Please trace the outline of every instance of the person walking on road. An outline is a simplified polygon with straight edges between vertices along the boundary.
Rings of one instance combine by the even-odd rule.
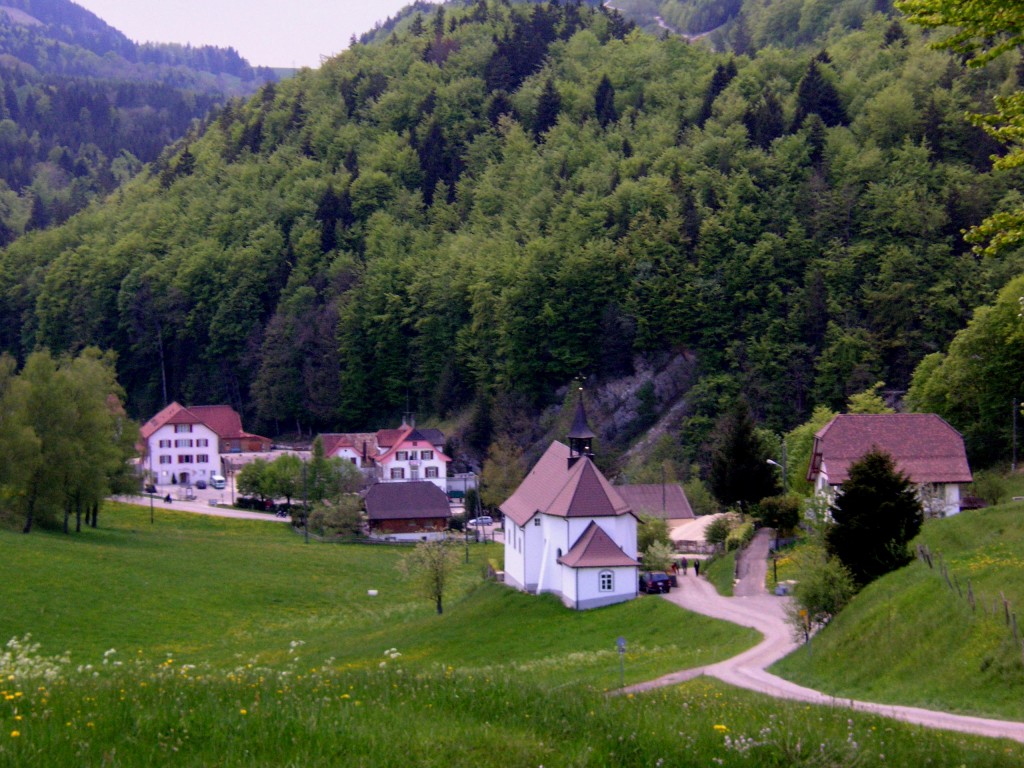
[[[694,569],[695,577],[699,577],[700,560],[699,559],[695,559],[693,565]]]

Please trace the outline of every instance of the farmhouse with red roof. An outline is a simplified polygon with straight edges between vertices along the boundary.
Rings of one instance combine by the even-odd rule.
[[[588,427],[581,398],[569,436],[569,446],[557,441],[552,444],[516,490],[499,508],[505,516],[505,581],[518,589],[537,594],[548,592],[557,594],[567,606],[576,609],[588,609],[633,599],[638,595],[637,516],[592,461],[591,444],[594,434]]]
[[[841,414],[816,433],[807,479],[815,484],[815,493],[833,496],[849,476],[850,466],[876,447],[892,456],[898,470],[917,486],[927,514],[934,516],[948,516],[960,512],[960,485],[973,481],[961,434],[936,414]]]
[[[188,485],[200,480],[209,480],[213,475],[222,473],[221,454],[269,451],[272,442],[267,438],[243,431],[240,415],[228,405],[185,407],[174,401],[144,424],[139,432],[143,441],[144,463],[155,483],[163,484],[175,482]]]

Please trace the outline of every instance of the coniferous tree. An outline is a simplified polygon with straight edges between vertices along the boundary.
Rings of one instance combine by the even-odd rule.
[[[740,399],[715,425],[714,444],[712,452],[710,483],[712,491],[723,505],[745,507],[780,492],[777,475],[772,465],[768,464],[769,452],[756,432],[754,419],[745,400]]]
[[[561,107],[561,99],[552,78],[548,78],[539,98],[533,128],[535,138],[539,140],[540,137],[556,124]]]
[[[797,89],[797,105],[793,123],[794,129],[801,127],[808,116],[816,113],[827,127],[833,127],[846,124],[848,119],[837,90],[822,72],[817,60],[812,60]]]
[[[614,101],[615,93],[613,85],[607,75],[603,75],[595,93],[595,113],[598,121],[602,128],[606,128],[610,124],[618,121],[618,114],[615,107]]]
[[[718,64],[707,89],[697,121],[701,127],[711,116],[713,104],[717,97],[738,74],[734,60],[730,59],[726,64]]]
[[[763,149],[768,149],[773,141],[785,133],[785,121],[781,104],[772,92],[768,91],[758,100],[757,104],[749,108],[745,113],[743,119],[752,143]]]
[[[909,479],[897,470],[893,458],[888,454],[875,449],[850,466],[849,475],[830,511],[835,522],[826,534],[826,548],[848,569],[859,586],[863,586],[877,578],[910,562],[909,543],[919,532],[923,521],[922,506]]]

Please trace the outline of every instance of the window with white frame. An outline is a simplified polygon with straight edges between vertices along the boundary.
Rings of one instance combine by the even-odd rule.
[[[614,588],[614,575],[612,571],[608,570],[604,570],[599,573],[599,588],[601,592],[611,592]]]
[[[201,454],[196,456],[196,463],[204,464],[209,463],[209,455]]]
[[[177,458],[177,464],[190,464],[194,463],[192,455],[179,455]]]
[[[159,448],[170,448],[172,445],[172,441],[169,439],[160,439],[159,442]]]
[[[192,433],[192,424],[175,424],[175,433]]]
[[[425,478],[435,478],[439,477],[438,467],[425,467]]]
[[[172,464],[172,457],[168,455],[159,455],[159,464],[163,465],[164,464]]]
[[[193,447],[193,441],[190,439],[176,439],[175,442],[175,447],[180,448],[189,447]]]
[[[433,451],[421,451],[420,456],[421,460],[433,460],[434,456]]]
[[[200,438],[196,440],[196,447],[208,447],[209,443],[209,440],[205,438]]]
[[[534,519],[533,523],[536,527],[541,525],[541,520],[539,516],[535,516]]]
[[[396,480],[404,479],[404,468],[392,468],[390,471],[390,475],[391,479]]]
[[[400,461],[404,461],[408,460],[409,456],[407,451],[397,451],[395,456],[396,460]]]

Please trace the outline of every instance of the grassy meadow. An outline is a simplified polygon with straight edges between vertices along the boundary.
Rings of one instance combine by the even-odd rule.
[[[1024,637],[1024,528],[1020,523],[1024,505],[1012,503],[927,522],[915,543],[926,543],[933,552],[941,553],[954,584],[960,583],[960,593],[949,587],[938,569],[918,561],[871,584],[814,640],[810,657],[803,648],[777,664],[773,670],[786,678],[840,696],[895,703],[1024,721],[1024,652],[1007,625],[1001,593],[1018,615],[1020,637]],[[966,599],[968,580],[977,602],[973,610]]]
[[[101,529],[76,535],[0,532],[0,574],[6,587],[0,637],[16,638],[0,649],[0,766],[271,766],[294,765],[580,766],[1019,765],[1024,759],[1021,745],[932,732],[838,709],[780,703],[703,679],[636,697],[607,694],[620,683],[615,637],[627,637],[626,683],[731,656],[757,639],[751,631],[689,614],[654,596],[596,611],[568,612],[555,599],[530,597],[481,580],[482,565],[501,548],[474,544],[448,599],[443,617],[398,577],[399,548],[305,544],[284,525],[162,513],[151,527],[146,509],[110,505],[100,517]]]

